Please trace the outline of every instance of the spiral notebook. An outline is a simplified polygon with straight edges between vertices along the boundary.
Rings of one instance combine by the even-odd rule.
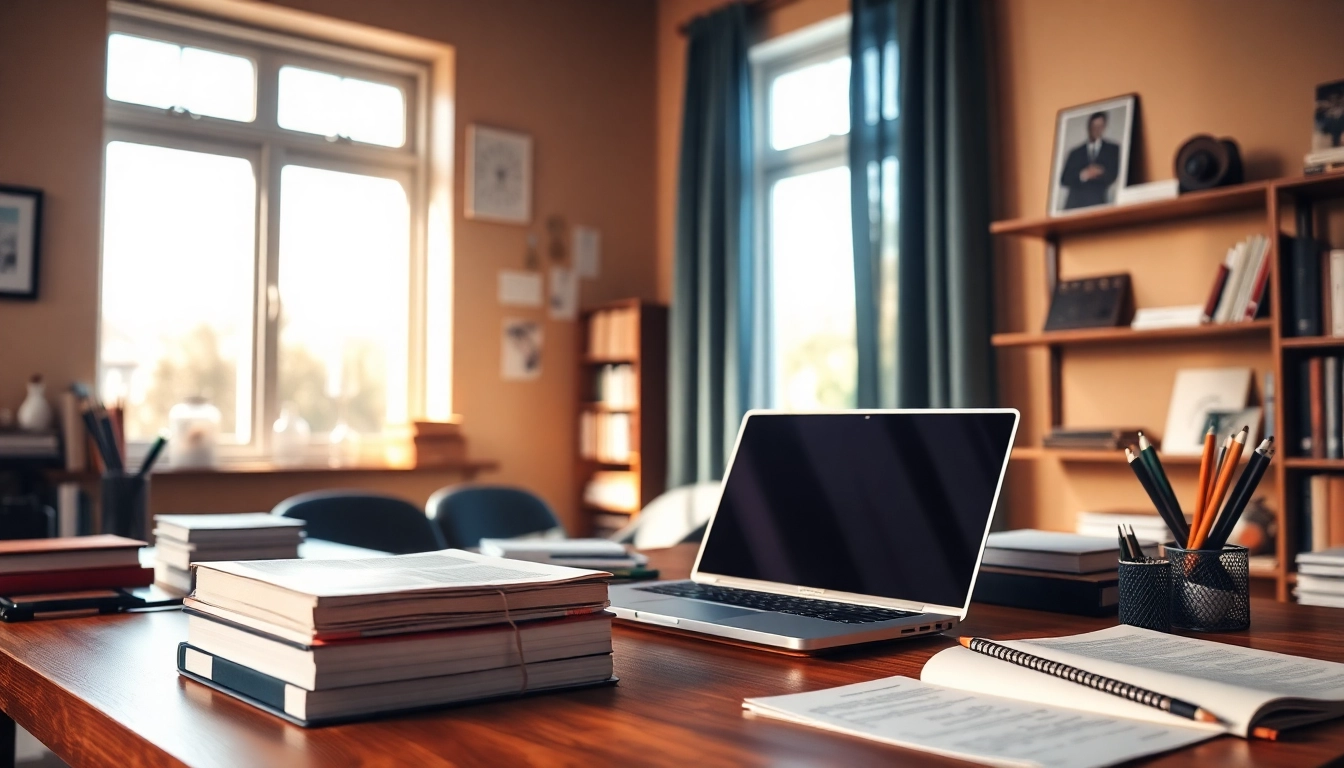
[[[938,653],[925,664],[919,680],[897,677],[815,692],[745,700],[744,707],[757,714],[990,765],[1065,768],[1098,768],[1181,747],[1223,734],[1245,737],[1254,728],[1288,729],[1344,715],[1344,665],[1161,633],[1125,625],[1086,634],[1021,641],[998,641],[1003,645],[1186,700],[1212,710],[1225,724],[1200,723],[957,646]]]

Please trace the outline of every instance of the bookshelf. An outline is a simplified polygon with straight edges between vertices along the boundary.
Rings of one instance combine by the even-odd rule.
[[[664,490],[666,480],[668,307],[637,299],[625,299],[598,306],[581,313],[576,417],[579,424],[575,474],[582,533],[605,537],[632,520],[641,508]]]
[[[1294,562],[1299,540],[1298,519],[1302,513],[1299,489],[1302,472],[1344,471],[1344,460],[1292,457],[1286,436],[1294,436],[1288,420],[1296,392],[1293,364],[1298,357],[1318,351],[1344,350],[1344,338],[1287,336],[1284,310],[1290,293],[1282,278],[1286,268],[1281,240],[1294,235],[1289,214],[1294,208],[1344,196],[1344,172],[1254,182],[1184,195],[1175,199],[1099,210],[1062,217],[1037,217],[993,222],[992,235],[1042,240],[1047,288],[1051,291],[1059,273],[1060,250],[1067,237],[1082,236],[1092,239],[1109,232],[1159,224],[1190,224],[1206,217],[1232,213],[1262,213],[1271,256],[1269,318],[1245,323],[1147,331],[1111,328],[1048,332],[1010,332],[994,334],[992,342],[996,348],[1045,348],[1047,406],[1043,414],[1024,412],[1024,418],[1039,420],[1043,433],[1063,423],[1063,363],[1067,349],[1105,345],[1139,346],[1152,344],[1193,343],[1215,350],[1220,343],[1252,344],[1268,355],[1277,393],[1273,429],[1279,443],[1279,453],[1265,479],[1278,521],[1277,564],[1273,569],[1257,568],[1252,577],[1272,582],[1278,600],[1287,601],[1296,578]],[[1051,449],[1038,446],[1015,446],[1012,458],[1024,461],[1057,461],[1064,467],[1083,464],[1089,471],[1112,466],[1116,472],[1129,472],[1122,453]],[[1175,474],[1197,471],[1198,461],[1181,457],[1163,459]],[[1205,297],[1191,295],[1191,304]]]

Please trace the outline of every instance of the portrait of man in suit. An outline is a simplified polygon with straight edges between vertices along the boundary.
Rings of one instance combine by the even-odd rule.
[[[1049,211],[1055,214],[1114,204],[1117,190],[1126,183],[1129,147],[1136,96],[1127,96],[1067,109],[1060,113]]]
[[[1063,205],[1066,210],[1100,205],[1111,201],[1109,191],[1119,175],[1120,150],[1119,145],[1104,138],[1108,118],[1105,112],[1097,112],[1088,117],[1087,140],[1069,152],[1059,183],[1069,191]]]

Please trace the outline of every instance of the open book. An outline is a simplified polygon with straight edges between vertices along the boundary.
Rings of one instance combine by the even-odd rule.
[[[957,646],[938,653],[925,664],[919,681],[899,677],[817,692],[746,700],[743,705],[754,713],[992,765],[1094,768],[1172,749],[1225,733],[1245,737],[1254,728],[1285,729],[1344,715],[1344,665],[1173,635],[1122,625],[1082,635],[997,643],[1191,702],[1223,718],[1224,724],[1203,724]]]

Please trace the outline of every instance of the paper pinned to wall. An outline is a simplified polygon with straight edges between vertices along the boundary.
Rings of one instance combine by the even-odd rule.
[[[508,306],[538,307],[542,306],[542,275],[538,272],[511,270],[500,270],[498,280],[498,300],[501,305]]]
[[[574,225],[572,232],[572,249],[575,268],[579,278],[593,279],[599,276],[601,268],[600,252],[601,242],[600,231],[593,227],[578,225]]]
[[[577,271],[568,267],[554,266],[550,270],[549,314],[553,320],[573,320],[577,317],[579,298],[579,281]]]
[[[543,342],[543,328],[539,321],[529,319],[507,318],[503,321],[501,356],[501,375],[505,381],[517,381],[534,380],[540,377]]]

